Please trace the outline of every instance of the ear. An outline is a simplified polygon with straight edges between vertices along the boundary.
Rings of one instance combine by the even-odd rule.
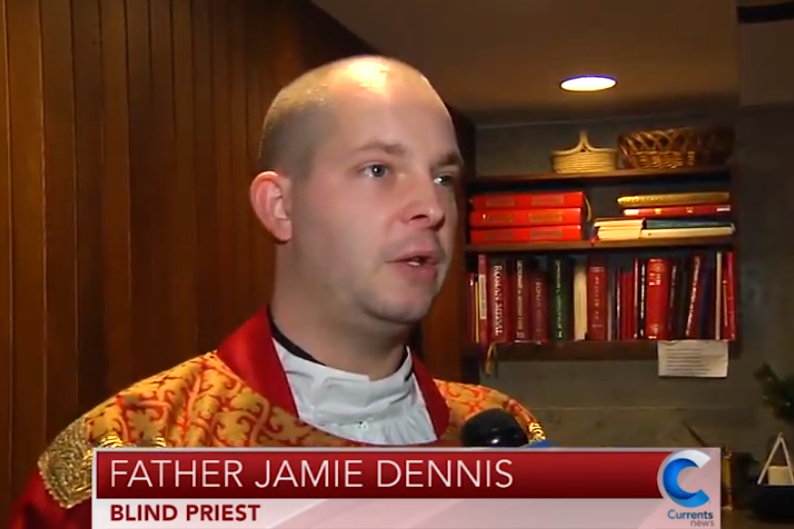
[[[290,241],[292,234],[291,211],[291,180],[287,177],[271,171],[267,171],[256,176],[250,187],[250,200],[254,211],[259,220],[278,241],[283,242]]]

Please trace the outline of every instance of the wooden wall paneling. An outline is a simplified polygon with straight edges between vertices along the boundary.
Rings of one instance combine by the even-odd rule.
[[[102,105],[103,109],[101,147],[103,166],[102,170],[100,220],[101,224],[102,276],[98,283],[104,294],[104,343],[99,355],[106,368],[104,383],[94,380],[84,382],[85,398],[80,399],[82,408],[88,409],[111,392],[124,387],[135,378],[136,348],[140,343],[135,337],[132,299],[131,186],[129,87],[126,28],[126,0],[101,0],[101,39]],[[93,385],[97,386],[96,390],[87,389]]]
[[[173,88],[175,145],[174,150],[175,163],[171,198],[180,205],[173,210],[180,212],[171,219],[174,224],[170,237],[170,264],[172,268],[172,313],[181,354],[194,355],[200,353],[198,328],[199,281],[197,220],[199,213],[197,198],[197,179],[195,130],[196,126],[194,90],[195,56],[193,49],[193,2],[173,1],[171,7],[173,50]]]
[[[147,182],[147,202],[138,203],[137,207],[148,210],[150,228],[148,244],[150,253],[149,268],[152,306],[157,308],[157,314],[153,318],[150,308],[151,330],[147,353],[158,358],[157,364],[146,366],[158,370],[165,369],[178,363],[179,343],[175,330],[181,325],[174,316],[173,306],[183,303],[185,299],[177,299],[173,287],[174,270],[179,266],[172,250],[179,247],[179,241],[175,238],[177,218],[188,204],[180,203],[174,195],[175,181],[184,177],[175,172],[175,148],[173,72],[174,63],[171,28],[171,0],[149,0],[149,50],[151,106],[145,110],[151,115],[150,124],[146,139],[148,147],[147,151],[134,152],[133,156],[149,158],[151,170],[144,178]]]
[[[283,87],[303,71],[301,64],[301,53],[302,49],[297,28],[296,11],[297,5],[304,2],[292,2],[288,0],[274,0],[269,3],[269,11],[273,21],[278,20],[277,24],[269,25],[272,32],[272,39],[269,57],[272,57],[273,81],[276,87]],[[276,95],[277,90],[271,94],[271,98]]]
[[[234,203],[235,183],[231,177],[232,172],[231,103],[230,99],[231,69],[229,58],[231,39],[231,17],[230,2],[216,2],[211,3],[211,28],[212,42],[214,130],[215,170],[217,175],[215,183],[215,198],[216,204],[215,229],[217,268],[213,271],[219,278],[217,308],[216,315],[219,319],[221,332],[234,328],[237,314],[235,307],[237,296],[235,270],[236,242],[234,238]]]
[[[215,224],[219,211],[216,200],[215,134],[215,116],[213,104],[214,85],[213,80],[213,64],[217,60],[213,54],[213,37],[211,29],[212,4],[217,3],[213,0],[192,0],[191,5],[194,66],[193,72],[194,158],[196,201],[196,219],[197,261],[195,265],[198,276],[197,312],[198,344],[199,350],[209,350],[214,348],[222,327],[217,314],[217,294],[222,279],[218,271],[218,250],[215,245]]]
[[[46,398],[47,327],[45,313],[45,268],[44,247],[46,226],[43,210],[45,197],[44,164],[42,149],[44,137],[41,79],[40,3],[36,0],[7,0],[6,4],[9,75],[9,116],[8,125],[12,135],[10,145],[10,173],[13,179],[11,190],[13,301],[13,338],[12,349],[15,353],[11,369],[13,386],[10,436],[11,444],[12,491],[17,490],[45,442],[47,417]]]
[[[179,96],[175,90],[175,66],[190,58],[176,55],[174,43],[172,10],[174,1],[150,0],[150,13],[152,84],[153,144],[150,152],[154,163],[151,188],[156,221],[153,232],[153,294],[161,313],[157,319],[154,336],[148,347],[162,359],[161,369],[165,369],[195,355],[195,321],[190,320],[190,311],[183,308],[195,305],[195,292],[192,280],[193,263],[190,259],[190,231],[183,228],[195,223],[194,204],[181,195],[182,188],[190,185],[191,177],[177,170],[176,105],[175,101]]]
[[[12,191],[10,139],[9,72],[7,39],[8,35],[7,9],[0,9],[0,520],[5,520],[5,503],[1,498],[9,498],[12,493],[11,485],[12,473],[12,437],[13,355],[13,284],[12,257]]]
[[[255,170],[261,124],[266,108],[279,89],[301,73],[326,61],[373,51],[309,1],[282,0],[4,0],[0,15],[0,264],[0,458],[0,518],[4,520],[8,508],[48,441],[71,420],[129,384],[212,348],[265,301],[272,291],[274,245],[249,208],[248,187]],[[460,302],[447,285],[424,325],[424,350],[433,374],[456,379],[457,344],[445,331]]]
[[[127,46],[130,170],[130,231],[131,243],[133,352],[136,357],[130,379],[140,379],[164,367],[168,360],[161,357],[167,351],[153,351],[152,344],[156,342],[155,325],[160,316],[153,289],[154,248],[152,242],[156,236],[156,199],[153,187],[156,169],[151,158],[153,137],[151,49],[149,0],[126,0],[126,24]]]
[[[85,410],[107,396],[110,391],[106,383],[105,324],[102,282],[98,280],[103,274],[102,215],[102,188],[105,166],[101,148],[103,132],[103,106],[96,104],[103,96],[103,78],[101,44],[100,0],[46,0],[58,1],[71,6],[74,94],[74,120],[75,148],[73,168],[76,196],[55,196],[48,206],[53,208],[55,200],[65,208],[76,207],[77,243],[71,254],[64,256],[64,262],[71,258],[77,265],[76,288],[77,296],[70,312],[76,314],[77,340],[76,362],[65,363],[59,368],[66,373],[76,371],[78,386],[77,402],[71,402],[72,409],[53,415],[48,438],[52,437]],[[47,79],[48,69],[44,67],[44,85],[49,88],[51,84]],[[70,41],[65,41],[61,44],[65,54],[70,48]],[[57,177],[47,175],[48,184],[56,184]],[[59,274],[61,266],[56,264],[52,274]],[[56,310],[48,310],[48,317],[56,317]],[[64,24],[68,24],[70,17],[64,16]]]
[[[231,0],[226,3],[229,11],[229,84],[230,147],[229,188],[231,216],[234,226],[232,232],[226,235],[232,239],[234,246],[234,265],[224,277],[224,286],[235,294],[235,299],[232,326],[236,327],[248,319],[257,306],[252,288],[250,261],[252,255],[250,237],[252,215],[248,197],[248,187],[252,177],[248,149],[248,93],[253,89],[247,82],[246,70],[253,66],[247,62],[246,43],[246,12],[250,3],[245,0]]]
[[[272,19],[273,5],[267,2],[254,2],[249,4],[249,13],[245,20],[246,54],[247,113],[246,111],[249,162],[248,181],[241,189],[245,203],[245,210],[249,212],[249,223],[251,227],[248,232],[251,254],[249,259],[250,273],[250,288],[253,293],[255,302],[260,305],[268,299],[272,293],[273,261],[275,248],[266,231],[251,211],[248,192],[250,183],[258,170],[258,153],[262,127],[266,109],[277,92],[278,87],[274,79],[273,61],[261,59],[273,56],[272,35],[261,30],[261,21]]]
[[[44,191],[43,202],[37,205],[39,215],[44,219],[44,236],[39,250],[44,258],[43,274],[35,280],[44,285],[43,314],[46,327],[44,346],[39,353],[43,356],[43,362],[31,363],[29,369],[44,371],[42,394],[45,396],[44,409],[27,411],[58,419],[45,421],[44,438],[51,439],[76,412],[78,404],[78,323],[79,309],[77,296],[78,262],[75,258],[78,251],[77,210],[80,204],[76,173],[75,86],[72,20],[72,7],[68,0],[42,0],[40,4],[41,44],[41,104],[43,108],[43,139],[40,153],[43,173],[38,175]],[[21,365],[28,362],[28,354],[18,356]]]

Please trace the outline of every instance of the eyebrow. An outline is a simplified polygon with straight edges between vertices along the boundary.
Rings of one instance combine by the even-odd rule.
[[[439,163],[435,164],[437,168],[450,167],[455,167],[461,174],[464,170],[466,165],[460,153],[456,151],[452,151],[447,154],[441,158]]]
[[[355,150],[359,152],[368,151],[380,151],[393,156],[405,156],[409,150],[404,144],[384,142],[375,140],[377,141],[368,142]],[[462,172],[465,167],[465,163],[460,153],[457,150],[449,152],[443,156],[434,164],[434,168],[440,168],[452,166]]]

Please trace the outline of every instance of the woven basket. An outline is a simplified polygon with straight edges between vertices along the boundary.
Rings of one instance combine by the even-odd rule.
[[[586,131],[581,131],[578,144],[572,149],[553,151],[551,156],[552,160],[552,166],[555,173],[607,172],[615,170],[617,162],[617,150],[608,148],[595,148],[589,142]]]
[[[733,130],[728,127],[687,127],[663,130],[639,131],[619,136],[618,142],[621,160],[626,168],[659,169],[690,167],[704,167],[724,165],[728,162],[733,152],[734,140]]]

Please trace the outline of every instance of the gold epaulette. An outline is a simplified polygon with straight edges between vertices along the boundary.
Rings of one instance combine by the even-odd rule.
[[[146,447],[162,447],[167,446],[162,438],[158,438],[137,443],[125,443],[115,434],[108,434],[95,443],[90,442],[84,425],[86,420],[82,416],[59,433],[38,460],[39,473],[46,489],[62,509],[70,509],[91,498],[92,486],[93,448],[113,448],[129,446]]]
[[[534,421],[529,424],[528,429],[530,445],[531,444],[547,440],[546,439],[545,433],[541,425],[538,422]]]

